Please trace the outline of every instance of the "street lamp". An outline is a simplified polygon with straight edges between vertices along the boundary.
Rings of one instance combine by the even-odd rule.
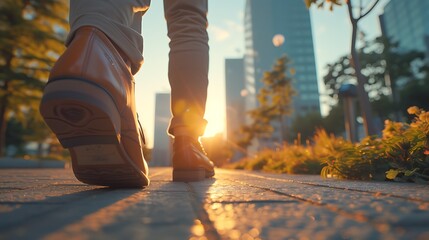
[[[343,99],[344,112],[345,116],[345,128],[347,136],[347,139],[352,142],[356,142],[357,140],[356,122],[355,121],[356,117],[355,116],[355,108],[354,103],[357,96],[357,89],[355,85],[351,84],[344,84],[340,87],[339,91],[339,95],[341,99]]]

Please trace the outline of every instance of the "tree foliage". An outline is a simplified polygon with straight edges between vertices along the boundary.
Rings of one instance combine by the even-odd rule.
[[[49,73],[50,68],[64,48],[63,44],[65,35],[68,28],[67,20],[68,10],[68,3],[64,0],[35,0],[27,1],[3,0],[0,6],[0,125],[0,152],[2,153],[5,141],[4,137],[7,119],[13,115],[16,120],[25,123],[28,118],[28,113],[33,113],[33,115],[40,123],[41,119],[37,111],[42,92],[43,87]]]
[[[334,10],[333,9],[335,5],[341,6],[339,5],[345,4],[348,10],[350,22],[352,26],[351,46],[350,51],[351,58],[357,81],[357,93],[360,104],[361,112],[364,122],[365,130],[367,135],[373,135],[378,133],[378,129],[377,129],[372,116],[372,111],[368,95],[365,88],[365,84],[368,82],[366,78],[362,73],[362,67],[359,56],[357,51],[356,46],[358,31],[358,24],[360,20],[361,20],[371,12],[379,2],[379,0],[375,0],[371,1],[367,4],[363,5],[363,1],[359,1],[359,5],[353,5],[352,2],[356,3],[356,1],[348,0],[305,0],[307,7],[309,7],[313,4],[317,4],[319,7],[323,7],[325,3],[330,3],[330,10]]]
[[[271,71],[265,72],[261,81],[263,82],[263,86],[258,93],[257,98],[259,105],[254,109],[248,112],[252,122],[248,125],[245,125],[241,128],[242,138],[240,145],[245,147],[250,145],[251,141],[256,138],[259,139],[266,139],[271,138],[274,131],[277,130],[280,132],[280,141],[282,142],[286,140],[286,131],[285,127],[286,121],[285,117],[290,115],[293,111],[292,106],[292,102],[295,91],[292,85],[293,77],[293,71],[288,66],[290,61],[287,56],[283,56],[276,61]]]
[[[383,97],[397,92],[397,81],[403,78],[413,78],[421,72],[416,72],[415,65],[424,58],[424,54],[416,51],[402,52],[395,51],[397,44],[391,42],[384,37],[378,37],[371,41],[367,41],[358,51],[362,67],[362,73],[366,78],[365,88],[369,96],[371,101],[377,100]],[[348,54],[339,58],[337,61],[326,66],[328,72],[323,78],[327,95],[331,98],[329,102],[332,105],[337,104],[339,88],[344,84],[350,83],[355,84],[357,83],[354,67],[352,65],[352,60]]]
[[[425,103],[418,99],[429,93],[425,87],[425,82],[421,76],[425,76],[424,67],[417,67],[422,61],[424,57],[423,53],[415,51],[403,52],[395,51],[397,44],[389,41],[383,37],[378,37],[373,40],[366,41],[363,47],[358,50],[362,65],[362,72],[368,81],[365,85],[371,99],[371,105],[376,115],[382,119],[390,119],[401,120],[399,116],[399,112],[405,115],[408,107],[413,105],[425,108]],[[323,78],[327,94],[330,98],[329,102],[331,106],[337,105],[339,88],[344,84],[349,83],[356,84],[356,79],[350,57],[346,55],[341,57],[334,63],[327,65],[328,72]],[[397,82],[407,80],[408,82],[399,89]],[[415,92],[414,96],[410,89]]]

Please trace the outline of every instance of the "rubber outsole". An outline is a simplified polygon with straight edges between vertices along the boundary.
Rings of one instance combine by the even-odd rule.
[[[111,96],[102,88],[88,81],[80,79],[61,79],[50,82],[46,87],[40,106],[40,111],[46,123],[56,135],[62,146],[70,151],[73,170],[77,179],[86,184],[116,187],[143,187],[149,185],[149,180],[145,173],[141,171],[129,157],[121,144],[121,117]]]

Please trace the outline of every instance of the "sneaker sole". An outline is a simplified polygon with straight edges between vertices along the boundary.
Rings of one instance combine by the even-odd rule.
[[[143,187],[149,185],[149,179],[128,156],[120,141],[121,119],[119,112],[111,96],[102,88],[97,85],[82,79],[59,79],[51,82],[45,87],[44,94],[40,106],[40,111],[46,123],[56,135],[62,146],[70,151],[72,162],[73,171],[77,179],[84,183],[95,185],[118,187]]]

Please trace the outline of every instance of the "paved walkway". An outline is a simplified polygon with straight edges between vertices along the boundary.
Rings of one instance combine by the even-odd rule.
[[[145,189],[113,189],[84,185],[75,180],[70,170],[54,169],[0,170],[0,239],[260,239],[429,239],[429,186],[401,183],[341,181],[321,179],[317,176],[285,175],[268,174],[240,171],[217,170],[216,178],[196,183],[171,183],[171,168],[156,168],[151,171],[152,185]]]

